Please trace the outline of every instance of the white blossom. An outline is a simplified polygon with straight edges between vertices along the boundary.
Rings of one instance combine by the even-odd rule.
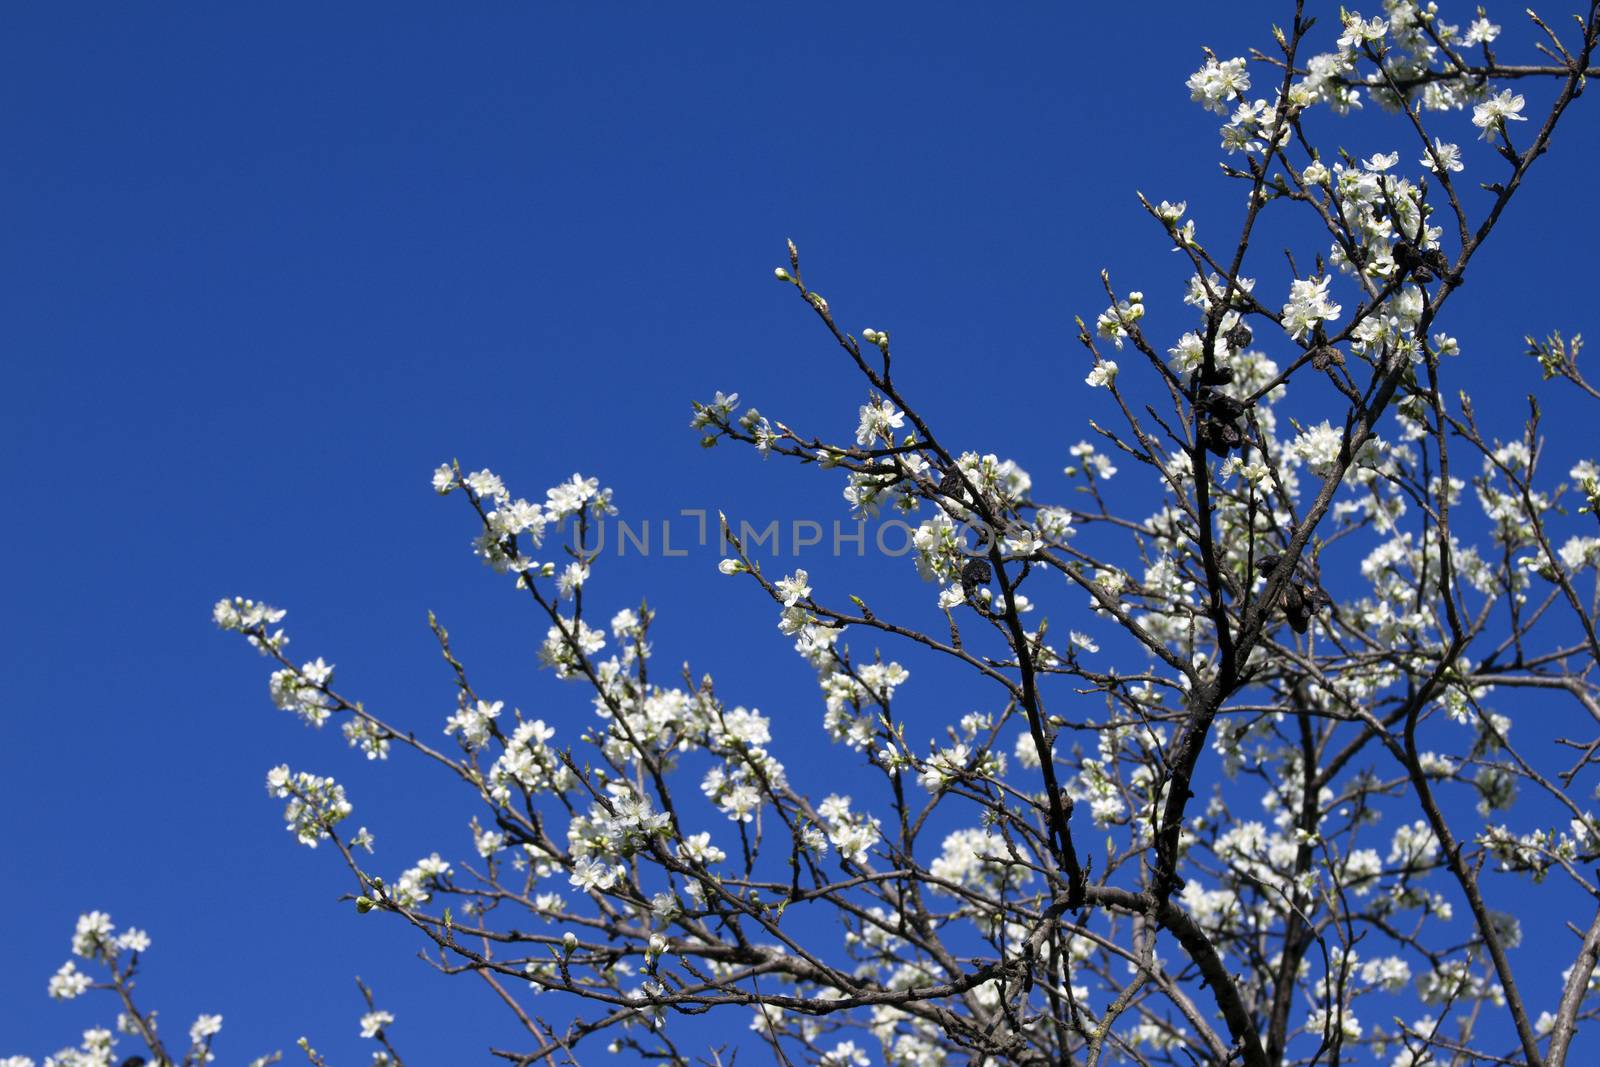
[[[1481,129],[1483,139],[1493,141],[1498,133],[1502,132],[1506,121],[1526,121],[1526,117],[1520,114],[1525,104],[1525,97],[1508,89],[1494,95],[1473,107],[1472,123]]]

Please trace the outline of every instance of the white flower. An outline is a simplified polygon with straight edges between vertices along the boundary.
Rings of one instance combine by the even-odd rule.
[[[1493,141],[1497,132],[1502,129],[1506,121],[1527,121],[1520,113],[1525,105],[1524,97],[1507,89],[1500,92],[1482,103],[1475,105],[1472,117],[1473,124],[1483,130],[1482,139]]]
[[[829,796],[818,805],[818,813],[827,826],[827,839],[837,850],[841,858],[847,862],[860,863],[866,858],[870,848],[880,840],[879,820],[873,817],[853,814],[850,810],[851,801],[849,797],[834,794]]]
[[[481,857],[487,859],[492,857],[503,849],[506,843],[506,835],[496,831],[485,831],[474,822],[473,827],[475,849]]]
[[[718,568],[719,572],[724,575],[733,575],[744,572],[748,569],[742,561],[736,559],[728,558],[720,561]]]
[[[586,892],[609,889],[616,881],[616,871],[604,863],[589,856],[581,857],[574,865],[568,880],[570,884]]]
[[[380,1031],[395,1021],[395,1017],[390,1012],[379,1010],[367,1013],[362,1016],[360,1022],[360,1037],[367,1039],[372,1039],[377,1037]]]
[[[331,827],[348,816],[354,808],[346,798],[343,788],[331,778],[317,776],[307,772],[291,773],[287,765],[280,765],[268,772],[266,785],[270,796],[288,800],[283,813],[287,830],[295,834],[299,842],[311,848],[316,848],[321,837],[328,833]]]
[[[547,501],[545,505],[545,519],[551,523],[558,523],[568,516],[575,515],[587,508],[591,515],[614,514],[616,509],[611,505],[612,493],[611,489],[600,489],[597,477],[585,478],[576,472],[569,480],[547,490]]]
[[[1192,100],[1219,114],[1227,114],[1229,101],[1250,89],[1250,78],[1246,68],[1246,59],[1235,58],[1220,62],[1210,57],[1202,68],[1189,77],[1186,84],[1190,91]]]
[[[1100,651],[1098,644],[1089,636],[1074,630],[1069,633],[1069,639],[1071,644],[1090,653],[1096,653]]]
[[[85,1056],[69,1060],[47,1060],[45,1067],[108,1067],[112,1061],[112,1050],[116,1039],[109,1029],[97,1027],[83,1031],[81,1049]]]
[[[441,495],[448,495],[456,486],[455,472],[450,464],[442,464],[434,472],[432,478],[432,486],[435,492]]]
[[[225,598],[218,601],[213,610],[213,619],[218,627],[227,631],[244,631],[275,624],[283,619],[287,612],[238,596],[231,599]],[[279,632],[279,643],[285,641]]]
[[[116,946],[119,950],[140,953],[148,951],[151,943],[150,938],[146,932],[137,928],[130,927],[117,937]]]
[[[1296,339],[1303,337],[1319,322],[1337,318],[1342,306],[1330,302],[1328,295],[1328,287],[1332,278],[1325,276],[1321,278],[1298,279],[1291,283],[1289,300],[1282,309],[1283,327]]]
[[[833,1049],[824,1055],[819,1062],[819,1067],[869,1067],[871,1060],[869,1055],[852,1041],[844,1041],[835,1045]]]
[[[1392,152],[1385,154],[1378,153],[1363,162],[1364,169],[1370,172],[1379,173],[1386,171],[1397,164],[1399,159],[1399,152]]]
[[[491,724],[500,714],[504,706],[504,701],[489,702],[479,699],[471,706],[464,704],[448,718],[444,732],[448,735],[460,731],[462,743],[469,749],[479,748],[487,742],[492,732]]]
[[[582,620],[566,620],[566,631],[559,625],[552,625],[547,632],[547,637],[540,651],[540,659],[543,664],[553,668],[558,678],[567,678],[580,671],[583,659],[599,651],[605,644],[604,632],[593,628]],[[570,641],[567,633],[573,634]]]
[[[1494,42],[1501,32],[1501,27],[1491,22],[1480,14],[1469,26],[1467,31],[1462,39],[1462,43],[1469,46]]]
[[[966,765],[971,757],[967,744],[958,743],[952,747],[942,749],[932,756],[919,776],[919,783],[930,792],[937,792],[966,773]]]
[[[589,576],[589,567],[577,562],[571,562],[564,569],[557,580],[558,592],[561,597],[571,599]]]
[[[1351,12],[1344,15],[1344,33],[1338,40],[1338,46],[1345,50],[1357,47],[1368,42],[1380,40],[1388,30],[1388,24],[1380,18],[1374,18],[1369,21],[1364,21],[1359,14]]]
[[[1446,172],[1459,172],[1464,169],[1459,146],[1453,143],[1447,143],[1438,138],[1434,138],[1431,152],[1425,153],[1421,160],[1422,165],[1435,173],[1440,173],[1440,164]]]
[[[1343,441],[1342,431],[1333,427],[1326,418],[1319,425],[1311,427],[1298,436],[1286,449],[1287,454],[1303,462],[1315,473],[1323,474],[1330,470],[1337,461]]]
[[[1409,964],[1403,959],[1398,957],[1383,957],[1366,962],[1361,969],[1362,980],[1369,984],[1379,986],[1390,991],[1399,991],[1409,983],[1411,975]]]
[[[1363,1031],[1356,1016],[1347,1008],[1330,1013],[1326,1008],[1319,1007],[1312,1010],[1307,1016],[1304,1024],[1307,1033],[1327,1035],[1336,1027],[1342,1035],[1345,1041],[1352,1042],[1359,1040]]]
[[[464,480],[465,484],[479,497],[497,500],[508,496],[506,489],[502,480],[490,470],[484,469],[468,475]]]
[[[904,414],[898,411],[890,404],[879,402],[860,406],[860,421],[856,435],[857,444],[864,446],[870,445],[880,435],[887,439],[893,439],[890,430],[901,428],[904,423]]]
[[[92,982],[88,975],[77,970],[75,963],[69,960],[51,977],[48,986],[48,994],[51,998],[64,1000],[76,998],[88,990]]]
[[[1119,350],[1123,347],[1124,338],[1128,337],[1128,327],[1142,319],[1146,312],[1142,292],[1134,291],[1129,294],[1126,300],[1119,301],[1098,316],[1096,324],[1097,335],[1112,341]]]
[[[1576,535],[1567,540],[1558,553],[1567,570],[1575,572],[1585,566],[1600,565],[1600,538],[1590,536]]]
[[[1086,384],[1092,387],[1104,387],[1109,388],[1114,381],[1118,372],[1118,366],[1116,362],[1108,360],[1100,360],[1085,379]]]
[[[393,887],[395,900],[403,906],[409,907],[424,903],[431,899],[432,890],[440,885],[451,873],[451,865],[439,857],[438,853],[433,853],[402,873]]]
[[[868,819],[836,828],[829,833],[829,839],[843,860],[859,864],[865,860],[872,846],[876,844],[880,838],[879,821],[875,818]]]
[[[219,1014],[200,1014],[190,1028],[189,1033],[191,1043],[197,1045],[220,1032],[224,1018]]]
[[[103,953],[113,944],[112,937],[113,925],[108,914],[98,911],[92,911],[79,916],[71,943],[74,955],[85,958],[92,958]]]
[[[797,569],[794,574],[779,580],[775,584],[775,588],[785,607],[794,607],[799,600],[807,597],[813,592],[808,582],[808,573],[803,569]]]
[[[514,537],[527,531],[535,545],[542,542],[546,520],[545,514],[539,506],[523,499],[518,499],[503,504],[485,516],[495,534],[501,537]]]
[[[805,609],[794,604],[785,608],[780,617],[778,626],[781,632],[788,636],[805,635],[810,631],[815,620]]]
[[[1101,479],[1108,479],[1115,475],[1117,470],[1108,457],[1097,452],[1091,442],[1081,441],[1070,447],[1069,452],[1081,465],[1065,467],[1064,472],[1069,476],[1075,476],[1081,471],[1086,474],[1091,474]]]
[[[738,402],[739,396],[737,392],[728,394],[718,391],[710,404],[693,402],[695,413],[690,423],[691,428],[699,429],[709,426],[726,426]],[[755,409],[751,408],[751,414],[755,415]]]
[[[710,835],[707,831],[686,836],[678,845],[679,854],[687,861],[704,864],[719,863],[727,857],[724,851],[710,844]]]

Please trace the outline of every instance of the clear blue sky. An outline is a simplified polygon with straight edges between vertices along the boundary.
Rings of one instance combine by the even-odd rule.
[[[235,591],[288,607],[295,652],[338,663],[342,687],[423,732],[439,730],[454,698],[423,622],[431,607],[453,631],[481,689],[564,726],[587,716],[587,702],[533,670],[534,621],[466,551],[473,529],[458,501],[432,498],[427,475],[444,458],[493,467],[530,498],[578,469],[614,487],[626,515],[661,518],[689,506],[830,519],[840,515],[837,480],[729,451],[703,452],[686,426],[689,398],[736,388],[766,413],[836,438],[849,432],[864,391],[772,272],[790,235],[845,326],[894,330],[902,383],[959,444],[1017,457],[1048,498],[1091,403],[1071,316],[1100,311],[1097,270],[1175,303],[1178,269],[1131,193],[1187,200],[1203,222],[1230,225],[1238,192],[1216,176],[1216,120],[1189,102],[1182,82],[1208,43],[1225,56],[1268,41],[1269,5],[854,5],[275,5],[13,7],[0,48],[0,134],[4,138],[3,425],[6,690],[0,729],[0,1054],[49,1052],[107,1014],[44,999],[78,912],[98,907],[154,936],[142,993],[175,1034],[200,1010],[222,1012],[221,1061],[237,1063],[306,1035],[341,1063],[363,1063],[352,974],[373,982],[414,1062],[460,1062],[510,1031],[476,984],[433,976],[397,925],[356,919],[334,856],[295,847],[261,781],[278,761],[340,777],[394,873],[428,850],[467,855],[466,808],[434,809],[408,760],[375,767],[269,706],[263,663],[209,625],[210,603]],[[1453,311],[1482,405],[1510,422],[1533,379],[1518,339],[1551,326],[1600,334],[1593,309],[1592,208],[1574,197],[1600,165],[1593,100],[1587,100]],[[813,680],[748,588],[717,579],[710,552],[679,559],[613,561],[596,575],[611,608],[648,596],[660,610],[659,656],[717,673],[727,696],[773,713],[799,762],[825,757]],[[926,599],[904,564],[874,587]],[[812,561],[835,584],[868,573],[862,564]],[[1595,438],[1588,422],[1556,447],[1575,451]],[[908,699],[949,700],[914,677]]]

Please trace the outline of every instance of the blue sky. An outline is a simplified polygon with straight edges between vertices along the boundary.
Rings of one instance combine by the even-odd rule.
[[[688,400],[735,388],[767,414],[835,438],[849,433],[864,392],[797,302],[770,278],[788,236],[846,327],[893,330],[901,381],[958,444],[1017,457],[1047,497],[1092,405],[1072,317],[1099,312],[1098,269],[1174,304],[1182,274],[1131,195],[1188,199],[1195,215],[1231,227],[1237,192],[1216,176],[1215,119],[1188,102],[1183,82],[1207,43],[1225,55],[1268,40],[1265,7],[1045,5],[997,9],[934,5],[496,6],[469,11],[408,5],[128,8],[48,5],[12,10],[0,50],[5,199],[3,469],[14,500],[0,538],[10,569],[3,626],[8,683],[0,736],[0,915],[0,1054],[49,1052],[101,1014],[43,998],[78,912],[98,907],[154,936],[142,993],[176,1032],[200,1010],[224,1013],[223,1061],[290,1046],[301,1033],[342,1062],[358,1062],[356,973],[401,1017],[393,1035],[418,1063],[471,1055],[508,1029],[476,986],[431,975],[396,926],[356,920],[333,857],[294,846],[261,782],[278,761],[339,776],[396,872],[422,852],[467,853],[464,808],[443,813],[413,789],[415,765],[372,766],[269,706],[263,663],[208,623],[214,599],[234,592],[286,606],[296,652],[337,662],[343,687],[423,731],[441,728],[454,698],[423,621],[430,608],[450,627],[481,688],[559,724],[582,722],[587,703],[533,670],[533,620],[469,554],[470,516],[427,490],[440,460],[492,466],[530,498],[579,469],[613,487],[626,516],[661,518],[694,506],[765,517],[842,518],[837,481],[728,450],[705,453],[687,428]],[[1600,164],[1593,109],[1587,99],[1453,310],[1479,404],[1508,433],[1535,378],[1519,338],[1554,327],[1593,332],[1592,270],[1572,244],[1576,192]],[[658,655],[716,673],[729,699],[760,705],[793,735],[797,762],[825,758],[812,679],[750,589],[717,579],[710,551],[679,559],[616,559],[596,577],[612,609],[647,597],[659,611]],[[813,573],[879,590],[890,604],[932,595],[905,572],[819,559]],[[1595,444],[1587,421],[1552,443],[1559,456]],[[1356,151],[1388,146],[1355,123],[1346,142]],[[1575,408],[1547,393],[1552,421]]]

